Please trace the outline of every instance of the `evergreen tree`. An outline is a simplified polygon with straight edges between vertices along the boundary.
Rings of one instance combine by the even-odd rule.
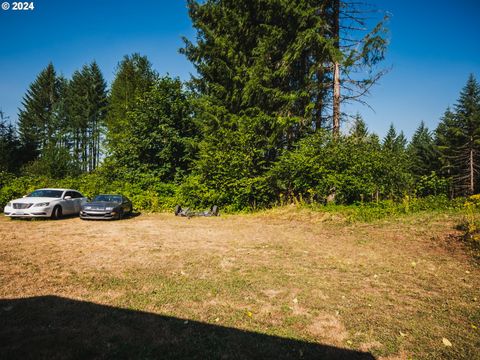
[[[368,139],[369,134],[367,126],[361,115],[357,113],[354,119],[353,125],[350,131],[350,136],[360,141],[364,141]]]
[[[413,136],[411,141],[408,146],[408,151],[410,158],[412,174],[418,177],[428,175],[439,168],[438,159],[438,154],[435,148],[434,138],[428,129],[422,121]]]
[[[84,65],[80,71],[75,71],[70,82],[68,92],[68,104],[71,138],[73,153],[83,171],[90,171],[95,169],[99,163],[101,136],[104,126],[106,113],[107,99],[106,85],[101,72],[95,61],[88,65]]]
[[[4,171],[7,172],[15,173],[18,171],[23,160],[22,157],[22,151],[20,142],[16,133],[16,129],[11,123],[7,123],[8,116],[7,118],[2,110],[0,110],[0,172]]]
[[[195,66],[199,76],[192,79],[192,85],[198,96],[196,103],[196,114],[201,124],[203,139],[200,145],[200,155],[197,163],[197,173],[212,187],[224,186],[226,193],[263,175],[282,153],[293,149],[298,141],[314,131],[326,126],[326,119],[331,119],[329,112],[332,106],[332,63],[336,62],[344,75],[340,85],[353,89],[361,85],[363,94],[374,81],[371,77],[363,82],[350,75],[363,66],[368,67],[382,59],[385,42],[381,41],[383,27],[379,26],[366,39],[359,38],[353,47],[343,46],[346,39],[339,40],[340,32],[344,35],[348,26],[344,23],[342,29],[332,33],[334,3],[330,1],[296,0],[292,1],[236,0],[208,0],[203,2],[188,0],[189,14],[197,31],[196,43],[185,39],[185,47],[181,50]],[[345,92],[343,100],[351,100],[361,95]]]
[[[398,136],[395,128],[393,124],[391,124],[387,133],[383,141],[382,146],[384,150],[389,151],[393,153],[397,153],[404,152],[407,141],[402,130]]]
[[[382,173],[378,175],[382,180],[382,186],[379,193],[390,198],[398,198],[402,196],[402,192],[406,192],[411,184],[410,167],[409,158],[406,149],[407,140],[402,130],[398,135],[393,124],[391,124],[387,133],[383,140],[381,148],[382,150],[382,158],[384,162],[384,166],[382,168]]]
[[[443,177],[452,178],[454,170],[452,160],[453,158],[453,149],[459,145],[457,144],[453,144],[454,136],[454,130],[456,126],[456,122],[455,115],[450,108],[447,108],[435,131],[435,144],[436,148],[439,153],[439,159],[440,165],[439,172]]]
[[[455,107],[458,128],[455,134],[458,140],[461,145],[456,149],[457,155],[455,160],[459,171],[455,178],[456,184],[460,187],[467,190],[468,193],[473,193],[479,189],[478,179],[480,164],[480,86],[472,74],[469,78],[466,85],[461,92],[459,99]]]
[[[88,166],[89,170],[94,170],[99,164],[102,150],[101,146],[103,133],[105,128],[105,121],[107,114],[107,86],[98,64],[95,61],[90,64],[89,70],[90,86],[89,103],[90,107],[89,118],[89,149]]]
[[[448,109],[443,118],[436,131],[436,142],[441,155],[441,159],[443,172],[452,177],[454,188],[454,194],[458,195],[463,194],[470,194],[480,190],[479,178],[480,156],[480,87],[474,76],[470,75],[466,85],[461,91],[460,96],[455,107],[455,113]]]
[[[59,84],[53,64],[51,62],[45,69],[40,72],[35,81],[31,84],[24,97],[22,103],[23,108],[19,113],[19,132],[27,160],[34,160],[51,142],[55,142],[56,132],[58,129],[54,120],[54,109],[59,97]]]
[[[123,129],[127,126],[129,120],[127,114],[133,107],[137,99],[150,90],[158,76],[152,68],[151,64],[146,57],[137,53],[130,55],[126,55],[118,65],[114,80],[112,84],[108,102],[108,114],[106,119],[108,148],[113,157],[117,156],[121,152],[125,150],[123,145],[128,142],[128,135],[124,133]]]

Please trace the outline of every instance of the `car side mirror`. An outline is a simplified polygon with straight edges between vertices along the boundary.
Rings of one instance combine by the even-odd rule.
[[[64,198],[65,200],[69,200],[73,198],[70,196],[65,196]]]
[[[22,198],[26,198],[27,196],[28,195],[23,195]]]

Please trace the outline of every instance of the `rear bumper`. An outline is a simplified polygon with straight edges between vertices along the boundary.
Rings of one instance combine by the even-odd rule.
[[[80,214],[80,218],[85,220],[89,219],[94,220],[112,220],[120,218],[118,213],[106,212],[85,211],[81,211]]]

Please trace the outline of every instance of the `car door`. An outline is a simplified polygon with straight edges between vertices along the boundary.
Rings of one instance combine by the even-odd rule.
[[[62,202],[62,206],[63,214],[67,215],[76,213],[75,212],[75,201],[73,191],[69,191],[65,192],[64,197]],[[65,198],[70,197],[69,200]]]
[[[75,213],[79,213],[81,210],[82,205],[86,203],[86,198],[80,193],[76,191],[73,191],[74,196],[73,197],[75,201]]]
[[[129,199],[125,197],[122,197],[122,206],[124,213],[128,213],[132,211],[132,208],[131,203]]]

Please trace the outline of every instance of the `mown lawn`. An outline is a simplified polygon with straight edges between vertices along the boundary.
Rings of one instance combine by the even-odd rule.
[[[458,238],[460,234],[455,228],[462,216],[454,213],[426,212],[364,223],[347,221],[340,214],[287,207],[250,215],[232,215],[215,218],[177,218],[170,214],[147,214],[117,222],[83,222],[76,218],[53,221],[16,221],[0,218],[0,299],[0,352],[7,358],[29,357],[58,358],[295,358],[423,359],[430,358],[480,359],[480,270]]]

